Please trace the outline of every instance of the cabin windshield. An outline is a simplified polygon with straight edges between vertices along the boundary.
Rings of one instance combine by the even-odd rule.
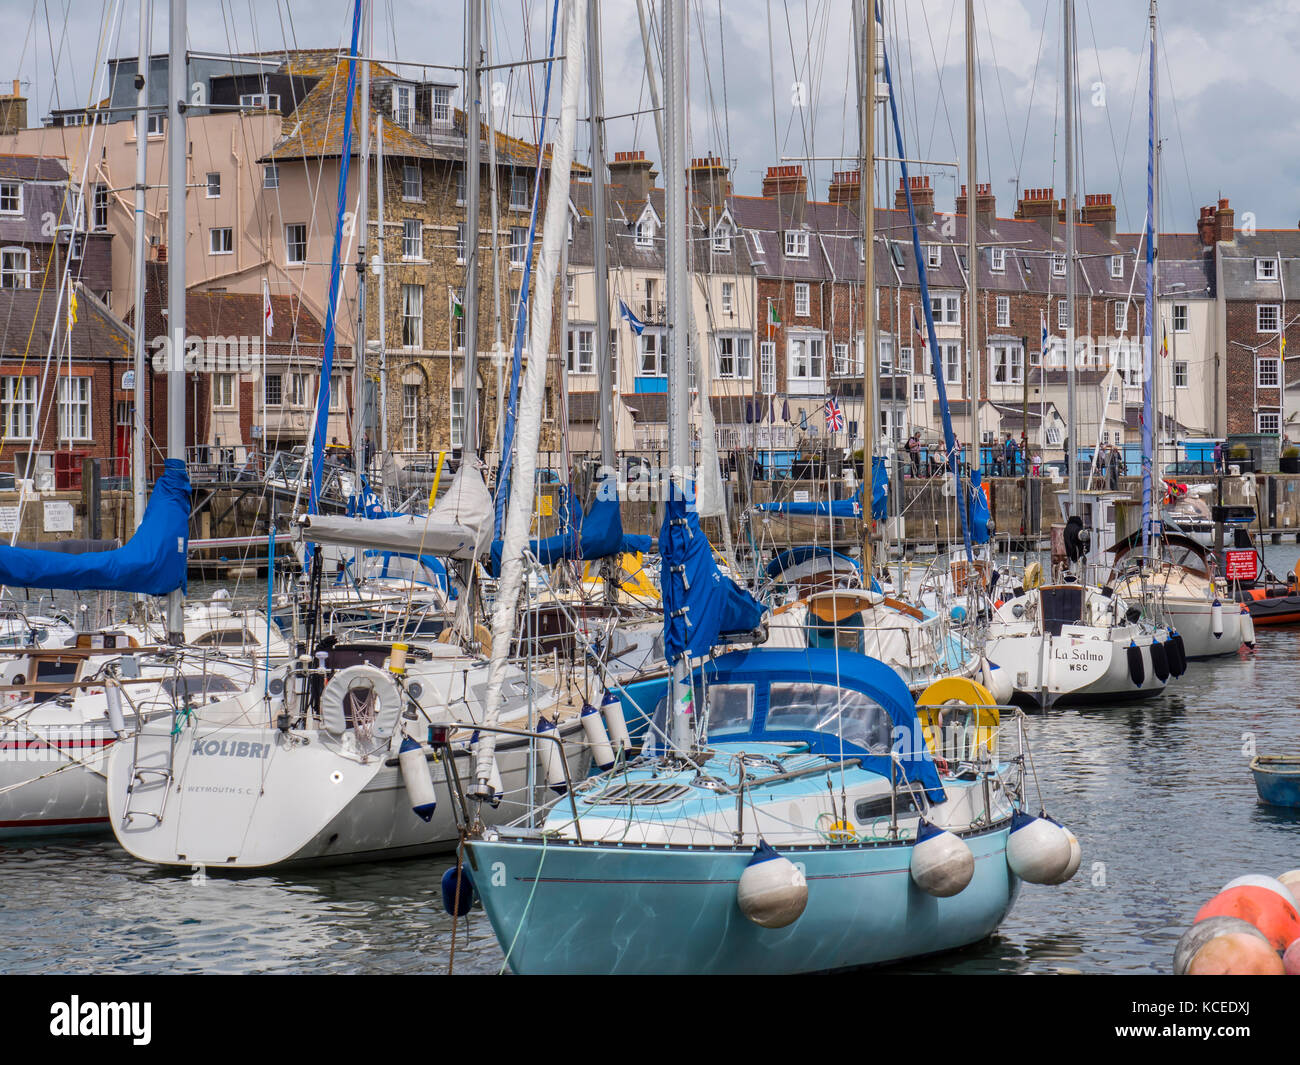
[[[1059,637],[1063,625],[1083,623],[1084,591],[1082,585],[1064,585],[1040,589],[1043,631]]]
[[[887,711],[871,697],[858,691],[813,683],[783,683],[771,685],[766,725],[767,731],[811,731],[840,736],[846,741],[875,754],[886,754],[891,750],[893,722]]]

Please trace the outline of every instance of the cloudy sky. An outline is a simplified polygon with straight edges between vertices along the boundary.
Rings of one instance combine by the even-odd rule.
[[[1300,107],[1300,82],[1292,74],[1300,35],[1300,0],[1254,0],[1229,6],[1208,0],[1167,0],[1161,7],[1162,228],[1191,231],[1200,205],[1230,196],[1239,222],[1251,211],[1261,228],[1291,228],[1300,218],[1300,143],[1292,128]],[[780,159],[853,155],[850,0],[690,0],[691,154],[721,153],[732,161],[737,191],[757,193],[764,168]],[[979,180],[993,183],[1001,214],[1010,215],[1018,188],[1053,186],[1063,193],[1061,0],[977,0]],[[1080,192],[1112,192],[1125,229],[1141,226],[1145,198],[1147,6],[1142,0],[1077,0]],[[963,0],[881,0],[909,157],[945,164],[927,167],[943,210],[966,177]],[[33,122],[50,111],[100,98],[104,56],[136,54],[137,9],[134,0],[0,0],[6,30],[0,80],[22,80]],[[213,52],[344,47],[350,27],[351,0],[189,0],[190,48]],[[458,75],[433,67],[463,65],[463,4],[455,0],[374,0],[374,55],[405,63],[410,76],[454,80]],[[635,0],[602,0],[607,114],[618,115],[650,107]],[[491,0],[491,46],[495,63],[545,56],[551,0]],[[542,103],[544,66],[495,71],[499,121],[531,138]],[[609,122],[609,150],[641,148],[658,158],[653,121],[646,114]],[[839,164],[822,157],[803,164],[819,197]],[[166,1],[156,0],[154,52],[166,50]],[[644,0],[656,33],[658,0]],[[883,163],[878,181],[898,181]]]

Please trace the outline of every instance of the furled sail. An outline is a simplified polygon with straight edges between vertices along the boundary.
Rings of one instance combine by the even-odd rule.
[[[79,591],[116,591],[159,596],[186,589],[190,483],[184,460],[168,459],[149,499],[141,525],[127,543],[115,550],[74,553],[52,550],[0,546],[0,581],[3,585]]]
[[[612,478],[599,487],[589,509],[575,508],[574,516],[563,531],[550,537],[530,540],[528,550],[542,565],[552,565],[562,560],[594,560],[614,555],[624,550],[646,550],[643,546],[625,547],[619,503]],[[491,571],[494,578],[500,575],[503,542],[496,539],[491,546]]]
[[[665,657],[671,663],[684,654],[697,657],[708,653],[723,635],[751,632],[760,626],[765,607],[718,570],[710,544],[700,528],[698,515],[674,485],[665,508],[665,516],[659,539],[661,558],[661,584],[664,612]]]

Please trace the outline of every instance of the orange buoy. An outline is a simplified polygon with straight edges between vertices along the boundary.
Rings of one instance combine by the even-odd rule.
[[[1286,975],[1300,975],[1300,939],[1296,939],[1287,949],[1283,956],[1283,964]]]
[[[1288,901],[1281,892],[1267,887],[1244,884],[1223,890],[1200,909],[1194,919],[1195,923],[1212,916],[1228,916],[1241,918],[1260,930],[1277,951],[1285,950],[1293,941],[1300,937],[1300,914],[1293,903]]]
[[[1214,916],[1198,922],[1186,931],[1179,940],[1174,955],[1174,975],[1187,975],[1190,962],[1202,948],[1213,938],[1232,933],[1252,936],[1271,949],[1271,945],[1264,935],[1251,924],[1237,917],[1221,916]]]
[[[1282,959],[1272,947],[1257,937],[1241,933],[1230,932],[1210,939],[1192,959],[1187,970],[1187,975],[1285,975]]]

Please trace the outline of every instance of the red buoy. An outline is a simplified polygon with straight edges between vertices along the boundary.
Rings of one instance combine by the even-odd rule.
[[[1195,916],[1195,922],[1214,916],[1230,916],[1242,919],[1259,929],[1278,952],[1283,951],[1300,936],[1300,916],[1294,904],[1277,891],[1254,885],[1241,885],[1226,889],[1207,902]]]

